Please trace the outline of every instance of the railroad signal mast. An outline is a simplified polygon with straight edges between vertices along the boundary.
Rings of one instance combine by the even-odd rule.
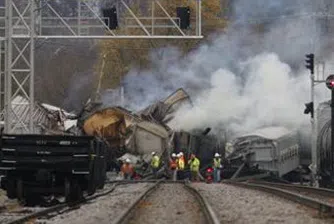
[[[201,0],[189,0],[193,7],[191,12],[189,7],[177,7],[172,15],[164,6],[163,2],[168,2],[168,0],[152,0],[146,16],[140,16],[123,0],[106,0],[102,2],[109,6],[102,10],[95,7],[87,0],[77,0],[77,8],[74,16],[66,17],[52,5],[50,0],[6,0],[4,5],[0,5],[0,62],[4,60],[4,66],[1,66],[0,79],[0,109],[5,108],[3,117],[5,133],[34,133],[34,100],[35,52],[35,44],[36,40],[59,39],[199,39],[203,38],[201,28],[202,24],[201,15]],[[28,120],[24,120],[13,108],[21,107],[28,108],[26,112]],[[18,103],[13,101],[19,94],[27,99],[29,103]],[[136,29],[136,35],[129,34],[129,29]],[[190,13],[196,16],[190,17]]]
[[[310,168],[312,172],[312,181],[314,185],[318,186],[317,176],[318,174],[318,155],[316,141],[317,138],[316,123],[314,107],[314,89],[315,85],[314,66],[315,58],[313,53],[312,53],[304,55],[306,56],[306,61],[305,59],[306,64],[305,67],[310,71],[311,85],[311,102],[305,104],[305,107],[304,114],[310,114],[311,116],[311,127],[312,131],[311,138],[311,145],[312,163]]]

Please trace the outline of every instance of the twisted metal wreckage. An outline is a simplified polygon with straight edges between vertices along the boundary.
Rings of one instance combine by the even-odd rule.
[[[210,161],[213,151],[216,151],[220,144],[213,136],[207,135],[211,129],[208,128],[204,131],[189,133],[181,131],[175,131],[168,125],[173,119],[176,111],[183,106],[192,106],[191,98],[183,89],[179,89],[163,100],[155,103],[140,111],[135,113],[118,106],[107,106],[103,104],[89,101],[79,114],[70,113],[60,108],[47,104],[36,102],[34,116],[34,134],[41,134],[66,135],[87,135],[100,137],[109,145],[109,152],[107,161],[109,161],[108,167],[113,167],[119,161],[129,157],[138,167],[145,167],[151,158],[151,152],[155,151],[161,155],[164,162],[168,164],[169,155],[173,152],[183,151],[187,155],[194,151],[201,158],[203,162]],[[24,103],[27,99],[21,96],[17,96],[13,101],[13,108],[21,121],[28,120],[27,113],[29,109]]]
[[[202,170],[211,163],[213,154],[218,151],[224,158],[224,176],[234,178],[241,176],[266,172],[276,173],[280,177],[296,169],[300,164],[299,158],[302,152],[300,148],[300,140],[294,131],[288,130],[282,127],[269,127],[240,136],[228,143],[220,136],[210,133],[210,128],[188,132],[173,130],[170,125],[173,121],[176,111],[183,106],[193,106],[190,97],[183,89],[178,89],[166,98],[151,105],[140,111],[134,113],[118,106],[107,106],[102,103],[89,101],[78,114],[70,113],[60,108],[47,104],[36,102],[34,114],[34,134],[61,135],[81,135],[95,136],[104,140],[108,146],[108,168],[119,168],[119,162],[129,157],[143,176],[151,172],[147,167],[153,151],[163,156],[162,160],[166,166],[172,152],[177,153],[181,151],[189,158],[190,153],[194,153],[200,158]],[[18,119],[22,122],[28,121],[28,109],[25,97],[17,96],[12,104]],[[22,134],[26,130],[22,126]]]

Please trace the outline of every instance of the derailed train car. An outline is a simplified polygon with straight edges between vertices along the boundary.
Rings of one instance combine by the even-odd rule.
[[[245,169],[269,172],[278,177],[280,177],[298,168],[300,164],[300,159],[299,155],[300,149],[298,135],[298,133],[294,131],[290,131],[283,127],[268,127],[260,129],[237,138],[232,143],[232,148],[233,150],[227,157],[234,171],[234,177],[240,175]]]
[[[148,121],[131,112],[119,107],[111,107],[101,108],[97,107],[92,113],[83,118],[83,124],[82,126],[85,133],[90,136],[97,136],[105,140],[108,145],[108,152],[107,159],[109,168],[117,166],[117,159],[126,153],[130,153],[134,155],[149,155],[154,151],[159,154],[163,153],[167,146],[168,138],[168,132],[162,125]]]
[[[92,104],[87,106],[80,119],[80,123],[85,134],[92,136],[98,136],[104,139],[109,144],[108,166],[117,165],[117,158],[123,158],[122,155],[129,153],[142,159],[145,163],[149,162],[151,152],[156,152],[160,155],[168,155],[170,146],[171,129],[168,127],[167,122],[173,119],[174,112],[181,106],[190,102],[189,96],[183,89],[179,89],[163,100],[155,103],[138,112],[134,113],[118,106],[106,106],[102,104]]]

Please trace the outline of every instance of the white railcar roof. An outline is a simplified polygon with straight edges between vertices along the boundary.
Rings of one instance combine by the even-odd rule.
[[[284,127],[280,126],[271,126],[273,127],[268,127],[259,129],[241,136],[241,137],[245,137],[256,136],[272,140],[278,139],[284,136],[292,133],[293,132]]]

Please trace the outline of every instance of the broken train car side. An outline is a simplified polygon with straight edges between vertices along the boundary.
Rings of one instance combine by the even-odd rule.
[[[97,136],[105,140],[109,146],[108,157],[108,167],[110,168],[118,165],[116,159],[127,153],[135,155],[143,155],[144,159],[148,162],[150,153],[154,151],[161,155],[167,147],[168,139],[168,132],[164,126],[144,119],[133,113],[121,107],[110,107],[102,108],[96,107],[90,115],[83,117],[83,124],[82,126],[85,133],[90,136]]]
[[[233,151],[227,157],[233,174],[232,175],[233,178],[243,175],[251,175],[258,172],[269,172],[277,177],[281,177],[298,168],[300,164],[299,152],[300,150],[298,133],[294,131],[290,131],[283,127],[269,127],[260,129],[237,138],[232,143]]]
[[[174,114],[179,107],[185,104],[191,104],[190,98],[186,92],[182,89],[178,89],[163,100],[155,103],[136,113],[129,111],[124,108],[116,106],[104,106],[101,104],[87,104],[85,110],[81,117],[80,122],[85,134],[92,136],[98,136],[102,138],[108,143],[110,150],[108,159],[110,162],[108,166],[117,166],[117,158],[124,158],[121,156],[127,153],[138,156],[147,163],[150,159],[150,153],[154,151],[167,158],[170,151],[170,139],[172,132],[167,123],[173,119]]]

